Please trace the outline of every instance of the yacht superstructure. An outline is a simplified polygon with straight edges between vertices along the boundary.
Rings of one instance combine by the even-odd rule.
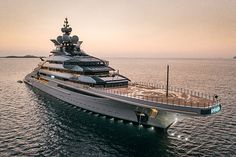
[[[72,28],[69,26],[67,17],[64,22],[63,28],[61,28],[63,35],[51,40],[55,44],[55,49],[51,51],[51,55],[40,63],[33,71],[25,77],[24,82],[32,86],[57,98],[86,110],[113,118],[121,119],[126,121],[135,123],[139,125],[149,126],[166,129],[178,120],[180,120],[187,116],[201,116],[210,115],[219,112],[221,109],[221,105],[217,96],[206,95],[198,92],[192,92],[188,90],[166,87],[162,85],[148,84],[131,82],[128,78],[122,75],[116,70],[109,66],[109,62],[87,54],[81,48],[82,41],[80,41],[78,35],[71,36]]]

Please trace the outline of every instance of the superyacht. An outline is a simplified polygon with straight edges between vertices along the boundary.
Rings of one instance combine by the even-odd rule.
[[[51,39],[51,40],[55,46],[48,58],[42,59],[38,66],[29,74],[24,79],[25,83],[63,101],[76,106],[86,111],[105,116],[111,119],[123,120],[124,122],[136,124],[136,125],[154,128],[161,128],[165,130],[177,121],[190,116],[208,116],[221,111],[221,104],[218,96],[214,95],[205,94],[180,88],[169,87],[167,79],[167,85],[160,85],[152,83],[141,83],[133,82],[128,78],[119,73],[120,72],[109,66],[109,62],[90,55],[84,52],[81,48],[82,41],[80,41],[78,36],[74,35],[73,37],[71,34],[72,30],[66,17],[63,27],[61,29],[63,34],[55,39]]]

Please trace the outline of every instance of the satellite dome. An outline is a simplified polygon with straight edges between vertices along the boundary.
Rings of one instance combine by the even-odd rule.
[[[70,38],[69,35],[64,34],[62,37],[63,42],[70,42]]]
[[[63,41],[62,36],[58,36],[57,39],[57,41],[61,44]]]
[[[61,31],[64,32],[65,32],[66,28],[61,28]]]
[[[79,37],[75,35],[71,38],[72,43],[75,44],[79,41]]]

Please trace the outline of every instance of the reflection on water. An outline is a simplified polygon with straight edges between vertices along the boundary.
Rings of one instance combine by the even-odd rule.
[[[30,156],[38,155],[51,156],[122,156],[156,156],[160,155],[167,156],[235,156],[236,144],[236,119],[234,102],[236,101],[236,74],[235,72],[236,62],[231,60],[175,60],[153,59],[109,59],[111,64],[116,68],[120,69],[120,72],[135,81],[146,81],[165,83],[165,72],[167,63],[171,65],[171,84],[174,85],[197,90],[217,93],[221,96],[223,103],[223,109],[221,113],[210,117],[191,117],[177,123],[169,129],[169,134],[144,128],[139,128],[128,123],[102,117],[92,113],[84,112],[78,108],[63,102],[40,91],[32,89],[24,84],[15,83],[21,79],[37,65],[39,59],[0,59],[0,152],[1,156],[11,156],[15,155]]]
[[[128,155],[135,156],[139,154],[139,153],[143,154],[145,150],[148,150],[145,155],[151,155],[156,152],[157,153],[166,153],[166,143],[168,146],[168,140],[166,140],[166,135],[160,131],[156,132],[148,129],[143,129],[136,127],[132,126],[132,124],[126,123],[116,120],[111,120],[102,116],[95,117],[98,114],[93,114],[88,112],[84,112],[80,109],[51,97],[48,95],[38,91],[34,90],[37,95],[39,101],[44,107],[47,117],[40,117],[44,122],[43,126],[48,128],[45,128],[47,139],[52,139],[52,135],[56,139],[56,147],[60,147],[64,150],[69,150],[73,147],[77,154],[84,155],[90,155],[94,154],[101,153],[101,155],[115,155],[120,153],[123,155]],[[47,144],[49,146],[55,143],[55,140],[53,140]],[[159,142],[155,141],[162,141],[165,143]],[[63,152],[66,153],[73,153],[71,152]]]

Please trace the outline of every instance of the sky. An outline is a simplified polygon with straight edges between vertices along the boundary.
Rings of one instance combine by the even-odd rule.
[[[150,58],[231,58],[236,55],[236,0],[37,0],[0,0],[0,56],[13,55],[23,55],[27,54],[47,56],[54,46],[50,39],[53,39],[62,34],[60,30],[63,24],[64,19],[66,16],[73,30],[71,35],[78,35],[83,42],[82,49],[92,55],[99,57],[127,57]]]

